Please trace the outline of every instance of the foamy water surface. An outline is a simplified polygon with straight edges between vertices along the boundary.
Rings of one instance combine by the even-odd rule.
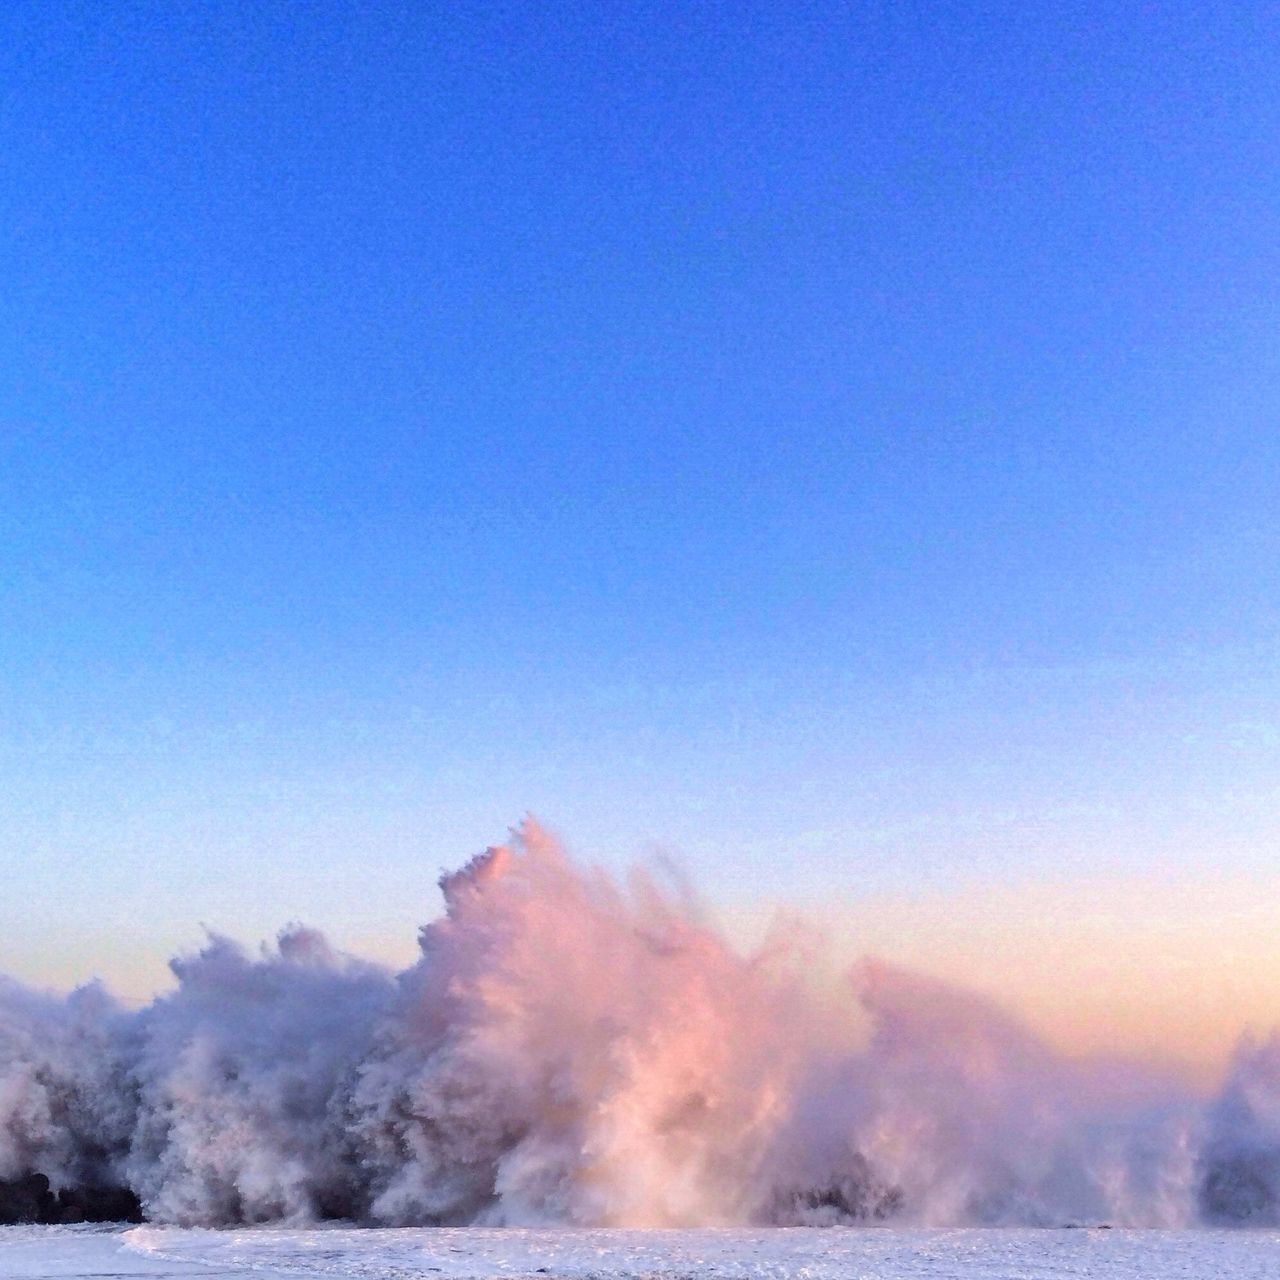
[[[0,1276],[86,1280],[90,1277],[150,1277],[154,1280],[311,1277],[392,1280],[420,1277],[459,1280],[544,1276],[569,1280],[802,1280],[939,1280],[981,1277],[1004,1280],[1065,1280],[1070,1277],[1124,1280],[1196,1280],[1222,1276],[1240,1280],[1270,1280],[1280,1274],[1280,1232],[973,1229],[930,1231],[879,1229],[656,1230],[640,1231],[548,1229],[294,1229],[196,1230],[145,1226],[121,1232],[59,1227],[0,1229]]]

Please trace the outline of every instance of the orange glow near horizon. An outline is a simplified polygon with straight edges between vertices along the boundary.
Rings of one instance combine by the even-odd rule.
[[[869,897],[798,914],[824,938],[834,974],[869,954],[978,991],[1015,1013],[1053,1045],[1070,1054],[1135,1057],[1162,1062],[1208,1087],[1243,1033],[1266,1034],[1280,1023],[1280,964],[1276,964],[1274,939],[1280,935],[1280,878],[1235,878],[1163,884],[1153,880],[1121,879],[984,887],[912,897]],[[199,944],[196,937],[165,951],[122,936],[83,936],[57,956],[57,969],[35,956],[8,969],[23,980],[64,990],[97,974],[128,1003],[141,1003],[168,986],[167,955]],[[398,969],[412,963],[418,953],[413,939],[378,932],[334,933],[336,945]],[[747,948],[764,935],[777,911],[771,904],[731,904],[717,913],[732,941]]]
[[[1163,1062],[1206,1085],[1215,1080],[1242,1033],[1266,1034],[1280,1022],[1280,968],[1275,959],[1275,938],[1280,935],[1280,877],[1163,884],[1153,880],[1123,879],[973,888],[947,895],[870,898],[810,913],[826,934],[837,963],[868,953],[982,992],[1017,1014],[1053,1045],[1070,1054],[1134,1057]],[[726,927],[735,938],[758,936],[766,926],[762,909],[743,907],[725,912]]]

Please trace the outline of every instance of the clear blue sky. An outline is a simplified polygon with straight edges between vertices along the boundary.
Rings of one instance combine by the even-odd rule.
[[[207,922],[249,936],[301,916],[350,941],[400,934],[437,908],[433,877],[533,809],[585,853],[618,865],[656,845],[676,853],[715,902],[919,890],[983,880],[1274,862],[1280,753],[1280,11],[1273,5],[764,5],[88,4],[16,2],[0,15],[4,230],[0,274],[0,967],[61,981],[71,938],[80,970],[123,971],[122,948],[154,960]]]

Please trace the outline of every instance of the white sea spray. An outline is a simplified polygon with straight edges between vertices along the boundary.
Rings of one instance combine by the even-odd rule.
[[[706,921],[686,891],[636,871],[625,884],[571,859],[549,835],[530,822],[441,882],[446,913],[420,930],[421,958],[399,976],[337,952],[315,931],[292,925],[256,955],[221,937],[173,964],[177,987],[140,1011],[125,1011],[96,986],[59,999],[0,982],[0,1218],[106,1216],[131,1196],[149,1219],[191,1225],[345,1219],[382,1224],[665,1226],[858,1223],[1045,1225],[1084,1222],[1163,1227],[1208,1220],[1274,1223],[1280,1210],[1280,1040],[1243,1042],[1221,1093],[1207,1102],[1181,1090],[1154,1066],[1064,1058],[986,998],[870,959],[846,976],[838,999],[810,977],[812,945],[801,930],[780,930],[754,954],[739,953]]]

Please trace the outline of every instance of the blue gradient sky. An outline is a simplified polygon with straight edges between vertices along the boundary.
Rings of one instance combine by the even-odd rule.
[[[0,967],[51,983],[99,972],[141,992],[202,921],[250,938],[302,916],[350,945],[411,947],[413,925],[437,908],[434,877],[534,810],[584,853],[616,866],[657,847],[676,854],[723,909],[1100,877],[1260,876],[1275,867],[1280,826],[1280,76],[1280,13],[1273,5],[541,6],[18,4],[0,14],[5,111],[0,351]]]

